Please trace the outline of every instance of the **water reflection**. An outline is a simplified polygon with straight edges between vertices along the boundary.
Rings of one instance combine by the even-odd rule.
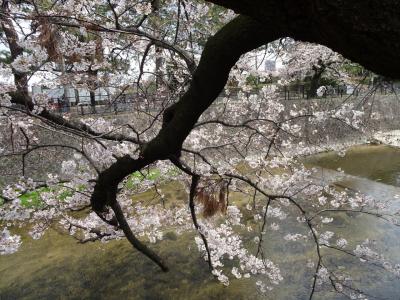
[[[225,287],[215,281],[210,275],[206,263],[201,260],[193,242],[193,234],[189,233],[177,237],[173,234],[166,235],[167,239],[152,247],[168,261],[171,271],[166,274],[161,272],[149,261],[132,249],[126,241],[116,241],[105,244],[95,243],[80,245],[70,238],[51,231],[40,241],[25,239],[21,251],[9,256],[0,256],[0,299],[196,299],[308,299],[314,269],[306,266],[309,260],[316,261],[314,243],[288,242],[282,238],[287,232],[304,234],[308,231],[302,224],[298,223],[294,213],[281,226],[278,231],[267,231],[264,241],[265,255],[280,266],[284,279],[283,283],[264,296],[255,289],[254,279],[232,280],[230,287]],[[320,169],[320,176],[335,181],[340,173],[333,171],[340,167],[347,173],[355,176],[341,176],[339,185],[356,189],[384,200],[389,200],[398,205],[395,195],[400,191],[400,150],[382,146],[367,146],[350,149],[345,157],[341,158],[334,153],[325,153],[308,159],[308,163],[330,169]],[[332,230],[339,236],[347,239],[352,247],[367,237],[378,242],[382,254],[400,263],[400,230],[382,221],[370,216],[342,213],[333,215],[326,214],[326,217],[334,217],[332,224],[326,224],[324,230]],[[326,248],[324,252],[327,263],[351,274],[355,285],[368,293],[383,299],[399,299],[400,285],[393,276],[382,270],[367,265],[358,259]],[[328,291],[318,292],[314,299],[343,299],[343,296]],[[248,246],[254,251],[256,246],[252,241],[252,236],[245,237]],[[252,219],[250,214],[244,217],[250,224]]]
[[[322,153],[308,158],[307,161],[310,164],[319,166],[324,168],[336,170],[340,168],[347,174],[353,175],[370,179],[379,182],[400,187],[400,149],[383,145],[366,145],[353,147],[346,151],[346,155],[342,158],[335,152]]]

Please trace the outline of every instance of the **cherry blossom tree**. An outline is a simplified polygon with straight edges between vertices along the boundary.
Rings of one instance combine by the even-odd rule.
[[[35,1],[18,2],[3,1],[0,15],[2,45],[6,48],[9,62],[1,65],[2,84],[0,92],[1,126],[1,165],[12,170],[2,183],[0,254],[9,254],[18,250],[22,239],[12,231],[15,226],[27,226],[32,237],[39,240],[49,227],[55,227],[83,243],[124,238],[163,270],[168,272],[168,264],[146,244],[163,240],[163,229],[170,226],[179,232],[194,230],[198,234],[195,243],[214,276],[226,286],[232,278],[264,275],[266,280],[257,282],[258,288],[264,293],[283,280],[281,271],[263,250],[263,241],[268,230],[278,231],[287,218],[295,218],[303,230],[282,233],[285,241],[311,241],[315,249],[315,262],[309,263],[315,271],[310,288],[310,299],[319,287],[325,286],[350,297],[363,294],[350,281],[348,276],[330,265],[322,250],[328,248],[365,260],[398,276],[400,268],[375,251],[368,242],[359,243],[352,249],[346,239],[324,228],[334,220],[330,213],[346,211],[374,216],[396,225],[398,214],[388,212],[385,203],[359,193],[347,193],[314,178],[313,171],[303,165],[300,157],[321,150],[319,140],[311,142],[304,136],[304,119],[318,132],[322,132],[328,121],[337,122],[352,131],[369,130],[364,126],[365,116],[361,109],[349,103],[327,110],[315,106],[312,110],[283,103],[279,96],[279,85],[265,85],[258,94],[252,94],[246,79],[251,74],[261,75],[247,61],[251,51],[284,37],[322,44],[378,73],[399,78],[398,43],[390,43],[400,36],[398,5],[395,1],[357,1],[350,3],[322,1],[225,1],[83,1],[70,0],[61,2]],[[75,87],[112,86],[117,90],[110,103],[118,102],[127,90],[137,100],[127,118],[78,117],[71,114],[60,115],[51,111],[46,94],[30,95],[29,86],[33,79],[48,86],[70,85]],[[177,205],[164,195],[163,189],[171,180],[187,192],[187,202]],[[132,196],[153,190],[156,202],[148,203],[132,200]],[[243,228],[255,237],[256,250],[252,252],[243,240]],[[224,86],[228,80],[239,82],[240,91],[234,93]],[[254,223],[246,226],[242,214],[252,213]],[[310,52],[310,61],[301,62],[311,67],[318,56]],[[229,258],[236,265],[228,271],[223,262]],[[251,199],[245,206],[231,195],[241,195],[242,199]],[[233,9],[239,15],[211,3]]]
[[[282,58],[284,67],[281,72],[282,80],[286,80],[288,83],[297,81],[307,83],[307,97],[312,98],[317,96],[317,90],[324,84],[323,81],[333,84],[338,85],[352,84],[357,85],[366,80],[368,73],[364,71],[367,75],[363,78],[359,78],[359,74],[354,74],[354,69],[361,73],[362,67],[345,59],[339,54],[324,46],[320,45],[302,42],[295,42],[290,40],[286,41],[286,51]]]
[[[316,97],[317,95],[317,90],[321,85],[321,79],[324,77],[333,78],[337,78],[344,81],[346,78],[346,74],[339,69],[344,63],[344,59],[339,55],[328,48],[320,45],[314,45],[306,43],[297,42],[292,46],[288,56],[284,60],[286,75],[289,80],[301,80],[309,78],[310,86],[307,93],[309,98]]]

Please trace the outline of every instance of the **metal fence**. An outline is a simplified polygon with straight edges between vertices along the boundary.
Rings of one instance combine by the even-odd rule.
[[[311,97],[309,89],[306,85],[295,85],[291,86],[284,86],[281,92],[281,98],[286,100],[290,100],[320,98],[339,98],[351,96],[358,96],[368,92],[372,92],[379,95],[388,95],[393,94],[400,93],[400,87],[392,85],[366,86],[353,86],[349,87],[345,85],[339,86],[325,86],[323,93],[319,96],[315,96]]]
[[[137,94],[122,94],[115,98],[109,95],[102,100],[91,103],[89,96],[80,96],[78,100],[76,97],[64,98],[66,97],[51,98],[49,106],[51,111],[61,114],[67,113],[77,115],[102,114],[115,114],[133,111],[142,103],[146,102],[145,98]],[[345,86],[327,87],[322,95],[318,97],[310,97],[307,85],[293,85],[282,87],[279,92],[279,97],[283,100],[297,100],[333,98],[339,98],[352,96],[356,97],[364,93],[368,90],[380,95],[387,95],[400,93],[400,86],[395,87],[389,85],[369,88],[363,87],[354,87],[349,94],[349,89]],[[157,98],[150,101],[154,109],[160,108],[161,103],[165,103],[166,96],[160,95]],[[228,97],[232,99],[236,99],[240,88],[230,90],[230,94],[221,93],[220,97]],[[258,94],[260,91],[256,89],[245,92],[249,95],[253,94]]]
[[[105,114],[115,114],[134,111],[141,105],[145,105],[151,108],[161,107],[167,100],[165,96],[159,96],[159,98],[148,101],[142,96],[138,94],[122,94],[117,97],[109,97],[105,100],[90,102],[90,96],[86,99],[86,96],[80,96],[78,100],[76,97],[69,97],[50,98],[49,105],[49,109],[53,112],[60,114],[66,113],[76,115]]]

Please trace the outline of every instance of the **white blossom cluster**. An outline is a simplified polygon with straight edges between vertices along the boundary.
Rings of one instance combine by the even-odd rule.
[[[0,255],[11,254],[17,251],[18,251],[19,248],[22,242],[20,236],[16,235],[12,235],[8,229],[4,228],[0,234]]]
[[[47,52],[41,46],[36,43],[29,41],[22,41],[24,42],[19,42],[20,46],[24,48],[27,51],[20,55],[12,62],[11,66],[17,71],[23,73],[28,73],[32,71],[32,68],[38,68],[42,66],[42,64],[46,62],[48,57]]]
[[[14,228],[26,226],[32,239],[41,239],[50,227],[55,227],[83,242],[98,240],[104,242],[124,238],[123,230],[106,222],[90,209],[90,199],[99,174],[125,156],[138,161],[140,152],[162,127],[162,114],[186,89],[191,76],[181,53],[197,62],[207,34],[212,34],[221,25],[234,17],[234,11],[214,10],[209,3],[184,2],[185,18],[176,14],[176,1],[165,1],[166,8],[153,9],[151,1],[108,1],[66,0],[55,3],[49,9],[24,3],[23,9],[12,3],[10,14],[18,16],[26,22],[17,32],[23,52],[12,63],[0,65],[0,117],[0,157],[24,157],[37,150],[44,157],[55,154],[46,148],[52,146],[36,132],[58,133],[48,139],[55,144],[61,144],[73,152],[59,161],[55,169],[45,173],[41,182],[26,178],[2,185],[0,209],[0,254],[12,254],[21,246],[21,236],[11,234]],[[199,215],[205,206],[195,197],[199,228],[197,232],[186,203],[182,204],[175,198],[170,203],[163,186],[170,184],[189,193],[189,177],[167,160],[155,162],[126,177],[118,186],[117,200],[133,233],[146,242],[155,243],[164,239],[167,231],[200,233],[206,238],[209,247],[214,277],[227,286],[232,279],[255,277],[258,290],[265,293],[284,279],[277,264],[262,255],[252,253],[250,249],[263,243],[262,236],[270,229],[274,235],[281,234],[283,243],[313,241],[317,247],[328,247],[357,256],[364,262],[372,262],[399,276],[400,266],[389,262],[367,242],[355,246],[353,251],[349,245],[357,244],[341,237],[334,231],[335,211],[352,211],[361,213],[386,209],[385,203],[368,196],[339,189],[314,178],[314,171],[302,165],[302,157],[329,148],[344,157],[348,144],[334,144],[324,132],[329,122],[354,128],[364,131],[366,114],[354,103],[346,103],[334,108],[326,108],[314,103],[290,103],[282,98],[282,84],[314,75],[314,70],[322,70],[344,82],[348,79],[341,68],[344,58],[326,47],[296,42],[283,59],[285,67],[280,74],[263,71],[253,63],[259,56],[260,48],[243,56],[230,73],[225,92],[199,119],[185,141],[179,157],[182,169],[189,169],[210,185],[208,192],[216,186],[209,182],[218,182],[220,190],[217,216],[206,218]],[[26,75],[28,88],[34,80],[48,88],[67,85],[76,88],[83,87],[92,91],[99,86],[113,86],[119,91],[136,92],[128,121],[122,116],[121,126],[117,118],[75,116],[71,113],[53,117],[52,123],[39,114],[50,109],[48,94],[38,93],[32,96],[34,110],[23,115],[21,108],[13,105],[10,93],[17,88],[9,79],[16,75]],[[45,29],[56,30],[51,23],[31,23],[37,32],[25,36],[26,25],[40,13],[52,16],[54,22],[64,23],[72,30],[58,30],[52,45],[57,53],[53,58],[38,38]],[[320,285],[330,282],[335,274],[336,282],[331,282],[337,291],[343,292],[349,277],[336,274],[322,264],[317,267],[316,282]],[[291,221],[306,228],[307,233],[288,232],[285,227]],[[196,235],[195,242],[204,259],[208,259],[203,239]],[[170,16],[161,21],[169,28],[164,32],[153,26],[159,16]],[[179,20],[179,34],[175,37],[170,35],[171,20]],[[251,198],[243,211],[235,200],[240,194],[240,200]],[[136,200],[146,192],[156,195],[148,202]],[[102,217],[108,221],[114,220],[114,214],[110,208]],[[45,161],[39,161],[34,169],[49,169]],[[162,62],[160,68],[154,72],[154,60]],[[259,227],[259,235],[246,239]],[[328,89],[319,87],[318,94],[323,95]],[[310,259],[305,265],[310,268],[316,267]],[[318,136],[328,145],[318,145]],[[379,114],[371,112],[374,120]],[[154,82],[156,76],[163,83]],[[131,26],[143,22],[139,27]],[[68,138],[66,143],[60,136]]]
[[[232,267],[231,272],[235,278],[248,278],[253,275],[259,274],[263,274],[267,276],[272,284],[276,285],[283,280],[278,267],[273,262],[268,259],[264,259],[258,258],[252,254],[244,247],[243,242],[239,235],[235,233],[229,221],[224,222],[218,226],[215,226],[212,221],[201,222],[201,231],[207,239],[209,250],[210,248],[211,260],[214,269],[213,274],[225,285],[229,285],[229,277],[224,271],[225,260],[238,260],[239,267]],[[200,237],[194,237],[199,250],[203,253],[204,260],[208,259],[204,243]]]
[[[33,112],[33,113],[38,114],[39,114],[45,109],[49,106],[48,105],[50,99],[48,95],[43,93],[38,93],[33,97],[33,101],[35,105]]]

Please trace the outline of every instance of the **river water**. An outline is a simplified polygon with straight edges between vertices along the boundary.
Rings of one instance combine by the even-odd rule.
[[[215,281],[209,272],[206,263],[201,260],[193,242],[193,234],[187,233],[179,237],[172,233],[167,233],[165,240],[152,246],[168,263],[171,270],[167,273],[160,272],[152,263],[132,249],[126,241],[114,241],[106,244],[98,243],[78,244],[71,238],[51,230],[40,241],[34,241],[25,237],[21,250],[14,254],[0,257],[0,299],[197,299],[308,299],[314,269],[306,266],[309,259],[315,261],[315,249],[313,243],[289,242],[282,239],[285,231],[301,233],[307,232],[294,218],[288,218],[278,232],[268,231],[264,239],[265,255],[280,266],[284,281],[266,294],[260,294],[254,286],[255,279],[232,280],[229,287],[225,287]],[[342,186],[358,190],[391,202],[394,207],[399,206],[395,195],[400,194],[400,150],[384,146],[358,146],[349,150],[343,159],[334,153],[323,153],[307,159],[307,164],[320,167],[317,176],[336,182]],[[326,225],[325,229],[334,231],[349,241],[350,247],[367,238],[377,241],[381,254],[395,262],[400,263],[400,230],[392,225],[370,216],[343,213],[335,215],[334,223]],[[354,285],[368,293],[383,299],[400,299],[400,284],[394,276],[383,270],[366,264],[353,257],[330,250],[322,252],[326,258],[326,263],[352,274]],[[344,299],[342,295],[317,289],[314,299]],[[347,176],[337,172],[338,167],[344,170]],[[244,215],[244,219],[252,217]]]

